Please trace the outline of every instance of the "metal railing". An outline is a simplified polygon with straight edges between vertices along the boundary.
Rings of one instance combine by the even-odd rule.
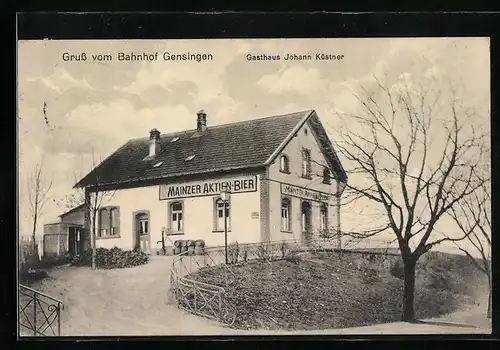
[[[201,282],[184,277],[196,271],[197,268],[203,267],[198,260],[190,259],[185,260],[188,256],[188,252],[184,252],[174,256],[171,269],[170,280],[169,301],[176,304],[180,308],[188,312],[215,320],[224,324],[231,325],[234,323],[236,316],[226,298],[226,292],[223,287]],[[185,263],[189,260],[189,265]]]
[[[23,330],[27,330],[28,334],[32,334],[34,336],[59,336],[61,329],[61,320],[60,322],[61,311],[64,307],[63,302],[50,296],[23,285],[19,285],[19,325]]]

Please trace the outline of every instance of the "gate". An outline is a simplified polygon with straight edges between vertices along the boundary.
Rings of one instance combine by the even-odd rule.
[[[227,299],[226,293],[223,287],[209,284],[193,280],[185,277],[187,275],[194,272],[201,267],[206,266],[199,261],[191,259],[195,256],[188,256],[188,251],[174,256],[172,266],[170,273],[170,281],[169,299],[180,308],[190,313],[212,319],[227,325],[232,325],[235,320],[235,315],[231,311],[231,306]],[[185,263],[189,260],[189,264]]]
[[[44,336],[60,336],[60,315],[63,308],[63,303],[59,300],[30,288],[23,285],[19,285],[19,323],[21,335]]]

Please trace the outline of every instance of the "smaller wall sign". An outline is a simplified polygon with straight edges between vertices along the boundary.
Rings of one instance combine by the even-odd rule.
[[[259,217],[259,212],[252,212],[251,214],[251,218],[254,219],[258,219]]]
[[[302,198],[317,201],[328,201],[331,199],[331,195],[326,193],[313,190],[295,186],[287,184],[281,183],[281,194]]]

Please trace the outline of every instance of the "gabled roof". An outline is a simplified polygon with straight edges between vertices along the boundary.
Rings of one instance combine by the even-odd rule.
[[[149,137],[130,140],[107,158],[73,187],[99,186],[173,177],[182,175],[199,174],[231,170],[256,168],[270,164],[295,133],[316,112],[310,110],[300,112],[214,126],[210,126],[198,135],[196,129],[160,135],[161,151],[152,159],[148,159],[149,149]]]
[[[84,203],[81,204],[67,211],[60,215],[58,216],[61,217],[62,217],[71,213],[75,212],[84,208]]]

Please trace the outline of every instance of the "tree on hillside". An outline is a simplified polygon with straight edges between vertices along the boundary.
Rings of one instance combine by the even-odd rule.
[[[36,253],[36,230],[38,221],[43,214],[43,209],[48,199],[48,194],[52,185],[52,179],[49,180],[45,177],[43,160],[38,164],[36,165],[34,171],[27,176],[27,189],[29,208],[33,221],[32,239],[33,249]]]
[[[459,201],[457,207],[452,209],[449,214],[455,221],[460,229],[467,237],[466,241],[470,246],[466,247],[456,244],[458,248],[468,257],[477,269],[487,276],[488,281],[489,293],[487,312],[487,317],[491,319],[492,280],[491,261],[491,235],[492,231],[491,220],[491,194],[490,182],[487,180],[482,180],[483,186],[471,196]],[[476,257],[474,253],[478,253],[480,257]]]
[[[418,82],[403,74],[396,79],[374,77],[373,85],[352,92],[360,109],[354,113],[337,112],[342,124],[334,126],[336,151],[346,160],[345,164],[350,180],[346,187],[346,201],[359,200],[370,202],[372,207],[383,212],[384,226],[365,236],[370,236],[382,231],[390,232],[397,241],[404,268],[402,321],[415,321],[414,300],[415,292],[416,264],[420,257],[437,245],[447,241],[459,241],[467,238],[467,232],[455,237],[438,235],[440,220],[457,206],[460,201],[474,194],[483,185],[475,174],[482,158],[485,135],[478,131],[474,123],[475,111],[460,104],[461,99],[452,83],[442,84],[443,79],[428,78],[422,75],[423,81]]]

